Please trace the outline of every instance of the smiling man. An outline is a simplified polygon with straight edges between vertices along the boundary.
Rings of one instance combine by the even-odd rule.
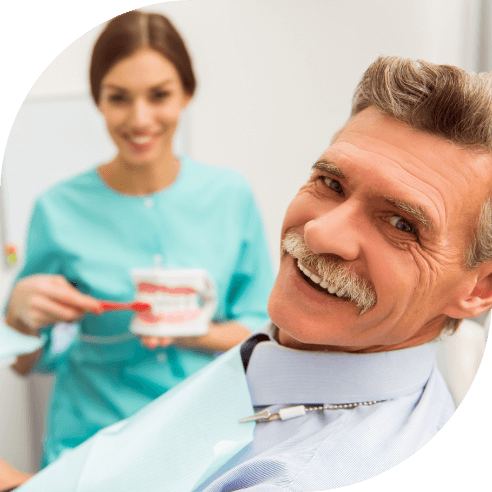
[[[266,408],[271,415],[256,425],[254,441],[212,477],[202,489],[211,492],[246,489],[259,492],[287,490],[324,490],[347,485],[375,475],[406,459],[430,439],[454,413],[454,404],[435,362],[436,340],[443,332],[453,333],[461,319],[482,314],[492,306],[492,74],[470,74],[457,68],[382,56],[368,68],[355,92],[351,117],[313,166],[311,176],[288,207],[282,227],[280,269],[269,299],[268,311],[272,322],[265,334],[252,337],[242,348],[251,397],[258,412]]]
[[[240,354],[255,414],[241,421],[257,421],[253,439],[194,491],[221,492],[246,489],[253,492],[325,490],[361,481],[398,464],[428,442],[454,413],[454,403],[435,362],[436,341],[443,332],[453,333],[461,319],[482,314],[492,306],[492,74],[470,74],[458,68],[383,56],[369,67],[356,90],[351,117],[313,166],[311,176],[288,207],[282,228],[280,269],[268,305],[271,324],[242,344]],[[28,481],[26,490],[47,490],[64,467],[55,463],[44,472],[44,481]],[[130,438],[117,429],[106,434],[116,450]],[[219,366],[228,356],[222,356],[208,367]],[[149,420],[141,419],[139,430],[149,425]],[[124,475],[127,468],[122,461],[120,471]],[[71,461],[85,453],[76,451]],[[162,490],[157,486],[138,490]],[[233,422],[245,415],[232,415]]]
[[[492,193],[492,155],[451,143],[443,137],[418,131],[371,105],[353,116],[333,144],[314,165],[312,176],[290,205],[284,220],[281,267],[269,303],[269,315],[280,329],[279,340],[282,345],[300,349],[318,349],[351,352],[373,352],[394,350],[423,344],[437,337],[443,329],[446,319],[475,316],[488,307],[490,300],[490,265],[469,269],[466,264],[469,251],[476,244],[477,218],[482,206]],[[486,207],[482,220],[490,219],[490,210]]]

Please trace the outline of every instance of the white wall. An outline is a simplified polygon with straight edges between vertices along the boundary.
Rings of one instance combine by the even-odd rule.
[[[348,117],[352,92],[366,67],[380,54],[393,54],[468,67],[474,60],[477,43],[464,41],[477,10],[475,1],[451,0],[417,0],[396,3],[392,0],[347,0],[343,2],[320,0],[194,0],[190,2],[174,2],[150,6],[146,10],[163,12],[173,20],[183,35],[193,56],[199,84],[197,94],[190,108],[192,155],[208,163],[240,169],[252,183],[264,216],[274,262],[278,265],[278,241],[281,222],[287,205],[303,181],[307,178],[311,164],[327,146],[331,135]],[[59,97],[64,95],[88,93],[87,69],[91,47],[102,27],[98,26],[75,41],[58,56],[40,76],[29,93],[30,98]]]
[[[280,227],[286,207],[309,174],[310,167],[328,145],[331,135],[348,117],[352,93],[364,70],[380,54],[398,55],[473,68],[477,54],[474,25],[480,0],[411,0],[404,2],[384,0],[249,0],[245,2],[230,0],[194,0],[156,4],[144,9],[168,14],[185,38],[194,60],[198,82],[198,92],[190,107],[190,136],[192,156],[208,163],[235,168],[243,172],[251,182],[264,217],[273,261],[277,268]],[[38,78],[39,73],[30,73],[34,84],[28,95],[28,99],[88,94],[88,67],[92,45],[104,26],[86,25],[87,32],[67,47],[59,45],[60,53]],[[17,381],[13,375],[0,373],[0,456],[27,470],[36,467],[29,449],[25,420],[30,416],[24,399],[25,383]],[[44,31],[56,35],[59,18],[46,13],[42,32],[37,33],[41,50]],[[4,300],[14,270],[0,265],[0,302]],[[30,175],[25,163],[19,162],[15,172]],[[25,57],[19,56],[19,68],[26,70]],[[9,430],[4,426],[8,414]],[[56,149],[56,134],[52,142]],[[96,164],[88,161],[87,168]],[[113,16],[122,13],[115,9]]]
[[[492,0],[482,0],[483,8],[483,14],[481,20],[481,40],[480,44],[481,46],[480,65],[479,69],[482,71],[492,71]]]

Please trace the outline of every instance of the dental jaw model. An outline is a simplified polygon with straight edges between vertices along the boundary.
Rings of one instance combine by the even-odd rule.
[[[136,269],[131,272],[134,281],[136,292],[136,300],[151,304],[152,310],[137,313],[132,320],[131,327],[132,332],[138,335],[165,337],[200,336],[209,332],[209,325],[216,308],[216,297],[215,286],[207,271],[203,269],[190,269],[168,270],[158,268],[154,269]]]

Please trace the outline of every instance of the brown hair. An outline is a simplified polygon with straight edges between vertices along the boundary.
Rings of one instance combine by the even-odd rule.
[[[120,15],[110,20],[96,42],[93,49],[90,67],[90,76],[91,92],[96,105],[99,103],[101,82],[105,75],[118,61],[130,55],[136,50],[143,47],[149,47],[159,52],[173,64],[178,72],[185,92],[190,96],[194,94],[196,87],[196,82],[190,57],[183,40],[171,22],[165,16],[155,13],[149,13],[135,10]]]
[[[356,89],[353,99],[351,117],[371,106],[417,130],[436,135],[464,147],[484,153],[492,153],[492,73],[472,73],[453,66],[434,64],[420,60],[416,61],[397,57],[379,57],[366,71]],[[477,221],[474,237],[465,254],[464,262],[468,268],[474,268],[481,263],[492,261],[492,199],[488,199],[483,206]],[[446,328],[454,332],[461,320],[448,318]]]

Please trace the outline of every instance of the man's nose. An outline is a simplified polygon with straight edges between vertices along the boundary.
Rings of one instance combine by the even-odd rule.
[[[304,239],[307,246],[313,253],[320,254],[330,254],[335,255],[346,261],[353,261],[359,257],[361,252],[361,241],[360,220],[356,219],[361,212],[357,207],[347,201],[328,212],[322,212],[304,225]]]

